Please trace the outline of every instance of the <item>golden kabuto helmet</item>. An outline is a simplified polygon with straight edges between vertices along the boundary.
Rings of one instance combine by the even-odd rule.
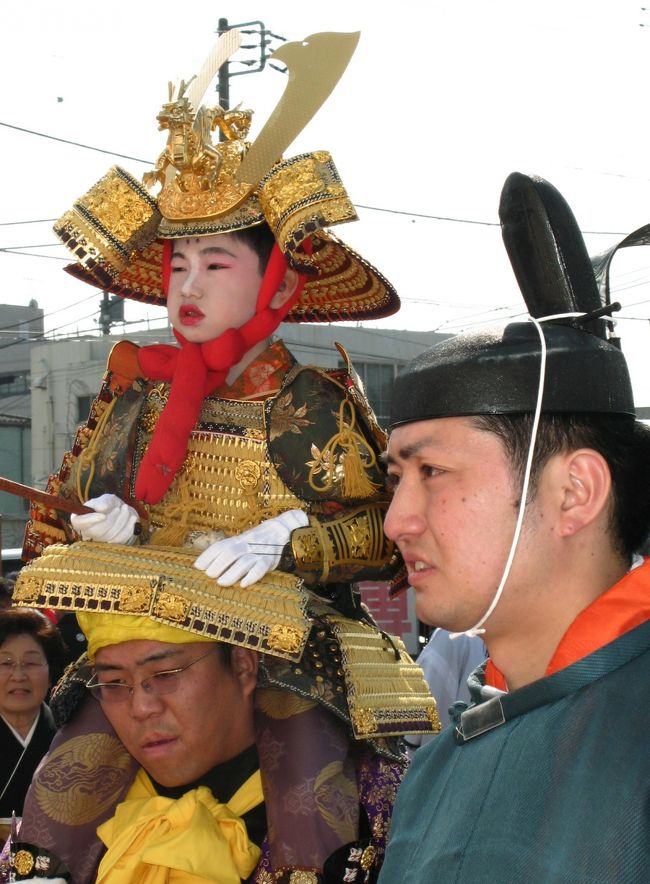
[[[607,314],[621,305],[604,305],[595,273],[575,218],[561,194],[546,180],[513,172],[504,183],[499,207],[504,242],[530,315],[539,321],[539,331],[531,321],[512,322],[504,327],[463,334],[444,341],[414,359],[396,379],[390,419],[390,426],[428,419],[455,416],[534,413],[539,392],[542,333],[546,344],[546,367],[541,409],[545,413],[605,413],[635,416],[630,378],[625,358],[610,333],[611,320]],[[610,266],[604,258],[601,267]]]
[[[284,44],[272,57],[286,64],[290,76],[283,96],[253,144],[246,141],[253,113],[249,110],[208,107],[200,104],[213,78],[242,41],[238,30],[224,32],[196,77],[176,89],[169,85],[169,98],[158,115],[159,129],[168,131],[167,145],[152,170],[144,175],[142,184],[122,168],[114,167],[55,224],[54,231],[79,262],[66,268],[73,275],[105,291],[131,299],[164,305],[163,244],[168,239],[238,231],[267,222],[289,266],[307,275],[303,291],[284,321],[323,322],[381,318],[399,310],[399,300],[391,284],[370,264],[327,230],[328,226],[358,219],[329,153],[320,151],[282,160],[282,153],[310,120],[338,82],[355,49],[360,34],[323,33],[310,36],[304,42]],[[222,134],[222,142],[211,141],[215,130]]]

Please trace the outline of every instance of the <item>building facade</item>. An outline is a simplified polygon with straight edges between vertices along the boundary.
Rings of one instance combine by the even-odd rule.
[[[42,339],[44,330],[43,312],[33,300],[28,306],[0,305],[0,477],[24,484],[31,483],[31,350],[35,343]],[[22,537],[28,509],[28,501],[0,491],[0,527],[2,548],[16,548],[22,544]]]

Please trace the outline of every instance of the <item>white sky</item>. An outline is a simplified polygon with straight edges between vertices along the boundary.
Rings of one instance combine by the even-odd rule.
[[[294,41],[321,30],[362,31],[359,47],[335,92],[285,155],[322,148],[330,150],[354,203],[385,210],[359,209],[360,223],[342,226],[336,232],[373,261],[396,286],[404,304],[399,314],[380,324],[392,328],[460,330],[488,317],[511,315],[524,307],[496,226],[499,195],[505,177],[513,170],[541,174],[558,187],[573,209],[592,253],[598,252],[650,220],[650,145],[645,83],[650,72],[650,14],[630,0],[404,0],[400,3],[332,0],[327,4],[194,0],[187,4],[142,0],[62,5],[43,0],[23,0],[0,10],[0,66],[3,94],[0,122],[153,161],[164,147],[165,134],[157,132],[156,115],[167,94],[167,81],[192,76],[213,44],[219,16],[234,24],[261,18],[270,30]],[[100,295],[62,273],[64,250],[55,246],[50,223],[7,224],[57,218],[115,162],[139,177],[149,166],[1,127],[0,144],[4,175],[0,208],[0,248],[22,246],[45,259],[0,251],[1,303],[26,304],[34,297],[46,311],[48,329],[92,331]],[[650,344],[650,249],[641,248],[622,253],[613,264],[613,296],[626,306],[618,327],[633,371],[638,405],[650,404],[645,355]],[[256,110],[254,137],[282,92],[284,77],[269,68],[262,73],[232,79],[231,100]],[[126,320],[162,318],[161,310],[127,303]]]

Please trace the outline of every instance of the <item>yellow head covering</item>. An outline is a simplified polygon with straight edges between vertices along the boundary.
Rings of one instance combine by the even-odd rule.
[[[146,616],[127,615],[119,614],[78,612],[77,617],[80,627],[87,639],[89,660],[93,662],[97,651],[104,647],[134,640],[151,640],[169,643],[183,643],[206,642],[215,640],[197,634],[155,621]]]

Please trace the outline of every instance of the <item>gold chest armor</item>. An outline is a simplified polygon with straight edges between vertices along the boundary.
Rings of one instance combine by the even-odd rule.
[[[304,503],[292,493],[279,476],[267,450],[266,401],[245,401],[210,398],[205,400],[197,427],[190,436],[186,461],[161,503],[149,506],[151,539],[154,544],[181,545],[189,541],[201,545],[201,536],[213,541],[213,531],[227,536],[238,533],[288,509],[306,507]],[[143,427],[153,427],[152,418],[165,401],[158,386],[149,394]],[[138,439],[138,460],[142,455],[150,433],[143,432]]]

